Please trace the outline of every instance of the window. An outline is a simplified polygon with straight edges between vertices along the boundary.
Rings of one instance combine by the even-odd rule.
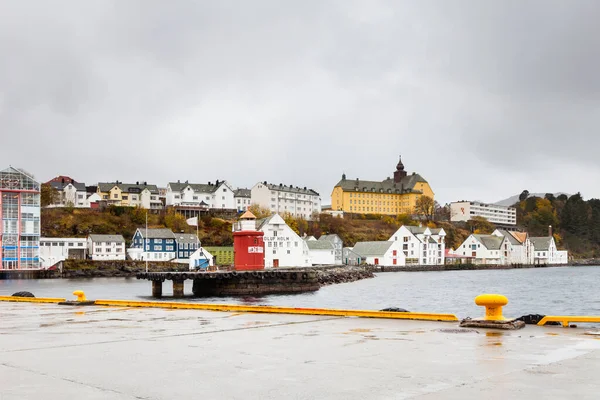
[[[274,237],[277,237],[277,231],[274,231],[273,234]]]
[[[225,196],[222,196],[222,200],[225,200]]]
[[[113,197],[115,199],[119,198],[118,197],[118,194],[114,194]]]
[[[162,248],[162,246],[154,246],[154,251],[160,251]]]
[[[277,247],[278,242],[273,242],[273,247]]]
[[[222,191],[225,192],[226,192],[226,188],[223,188]]]
[[[198,196],[193,196],[193,200],[198,200]]]
[[[274,249],[273,252],[273,254],[276,254],[276,249]]]
[[[298,247],[298,243],[299,242],[295,241],[295,247]]]
[[[112,249],[108,248],[106,250],[107,253],[111,252],[111,250]]]
[[[154,239],[154,243],[162,243],[162,239]]]
[[[272,242],[268,242],[268,247],[272,247]]]
[[[182,258],[183,258],[183,253],[181,250],[179,253],[179,257]]]
[[[74,243],[70,242],[68,244],[69,247],[74,247]]]
[[[287,250],[287,254],[290,254],[290,250]]]

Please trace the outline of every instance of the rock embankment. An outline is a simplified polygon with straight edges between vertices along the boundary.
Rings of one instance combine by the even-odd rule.
[[[325,286],[333,284],[352,282],[364,279],[373,278],[374,274],[371,268],[360,266],[339,266],[341,267],[322,269],[317,269],[318,279],[320,285]]]

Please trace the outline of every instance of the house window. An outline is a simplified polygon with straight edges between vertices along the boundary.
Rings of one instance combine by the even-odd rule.
[[[160,251],[161,250],[161,246],[154,246],[154,251]]]
[[[290,254],[290,250],[287,250],[287,254]]]
[[[225,192],[226,192],[226,188],[223,188],[222,191]]]
[[[193,200],[198,200],[198,196],[193,196]]]
[[[299,242],[295,241],[295,247],[298,247],[298,243]]]
[[[155,239],[155,243],[162,243],[162,239]]]
[[[274,231],[273,234],[274,237],[277,237],[277,231]]]
[[[276,249],[274,249],[273,252],[273,254],[276,254]]]
[[[268,242],[268,247],[272,247],[272,242]]]
[[[179,257],[182,258],[183,258],[183,253],[181,250],[179,253]]]

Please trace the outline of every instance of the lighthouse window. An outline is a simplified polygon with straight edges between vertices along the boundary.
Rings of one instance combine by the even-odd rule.
[[[254,244],[258,244],[258,242],[257,238],[254,238]]]

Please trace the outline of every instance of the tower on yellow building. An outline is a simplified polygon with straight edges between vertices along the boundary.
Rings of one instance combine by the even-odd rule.
[[[407,174],[400,158],[392,178],[388,178],[382,181],[369,181],[357,179],[348,179],[344,173],[341,180],[335,186],[332,192],[332,210],[350,213],[395,215],[400,214],[413,214],[417,200],[422,196],[434,197],[434,193],[426,180],[418,173]]]

